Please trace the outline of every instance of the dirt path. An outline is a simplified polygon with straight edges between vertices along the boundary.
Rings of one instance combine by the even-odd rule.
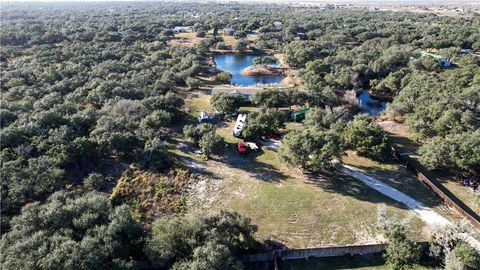
[[[341,171],[364,183],[365,184],[383,194],[395,200],[404,204],[418,214],[422,220],[426,223],[430,225],[437,226],[442,226],[451,225],[452,223],[445,218],[434,211],[430,208],[423,205],[419,202],[402,192],[381,181],[367,175],[359,171],[354,167],[346,165],[342,166]],[[464,235],[466,241],[476,249],[480,252],[480,242],[473,237],[469,235]]]

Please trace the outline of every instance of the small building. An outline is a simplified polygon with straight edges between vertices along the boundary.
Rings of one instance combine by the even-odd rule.
[[[180,26],[175,26],[173,29],[174,32],[177,33],[183,33],[187,32],[186,29],[186,27]]]
[[[431,53],[422,51],[421,54],[422,57],[426,56],[430,57],[434,57],[432,58],[439,60],[443,68],[444,67],[450,67],[451,63],[451,60],[449,58],[439,55],[438,55]]]
[[[274,23],[273,21],[273,24],[276,30],[282,30],[283,28],[283,23],[279,21],[275,21]]]
[[[263,90],[263,88],[255,87],[233,87],[223,88],[219,87],[217,88],[213,88],[211,89],[211,93],[212,95],[216,93],[225,93],[235,95],[241,95],[244,99],[246,101],[251,101],[253,95],[258,92]]]
[[[217,112],[201,111],[201,113],[199,117],[197,117],[199,123],[214,123],[218,121],[222,118],[221,114]]]
[[[233,36],[235,33],[235,29],[228,27],[229,28],[224,28],[223,31],[224,36]]]
[[[307,34],[305,33],[297,33],[297,38],[298,36],[299,40],[307,40],[308,38]]]
[[[292,121],[297,122],[299,122],[305,119],[306,112],[310,109],[307,108],[303,108],[305,109],[298,110],[292,113],[291,116]]]

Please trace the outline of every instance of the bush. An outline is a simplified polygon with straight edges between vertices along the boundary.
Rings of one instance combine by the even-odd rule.
[[[384,130],[373,122],[372,119],[366,116],[356,116],[352,121],[348,122],[343,135],[347,147],[357,151],[358,155],[379,160],[385,159],[388,154],[388,136]]]
[[[445,270],[475,270],[480,269],[480,254],[473,248],[467,243],[462,241],[450,252],[447,255],[445,259]]]
[[[94,190],[98,191],[102,189],[106,186],[106,182],[107,182],[105,178],[102,174],[96,173],[91,173],[83,181],[85,189],[93,191]]]
[[[198,88],[200,85],[200,81],[197,79],[192,77],[187,77],[186,82],[186,83],[189,88],[189,89],[193,90],[194,89],[198,89]]]
[[[232,75],[228,72],[222,72],[224,71],[220,72],[216,75],[216,79],[218,82],[225,83],[230,83],[230,81],[232,77]]]
[[[216,93],[211,97],[210,101],[215,110],[216,110],[222,113],[229,113],[236,112],[245,102],[242,96],[234,94],[222,93]]]

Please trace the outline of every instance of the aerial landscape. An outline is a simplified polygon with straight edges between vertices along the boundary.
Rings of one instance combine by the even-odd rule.
[[[429,269],[480,270],[480,1],[448,1],[404,0],[370,1],[158,1],[0,1],[0,144],[1,214],[0,269],[285,269]]]

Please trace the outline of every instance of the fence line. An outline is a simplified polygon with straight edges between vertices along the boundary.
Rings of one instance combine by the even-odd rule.
[[[416,174],[418,179],[425,184],[434,192],[450,207],[454,209],[461,215],[471,223],[473,227],[480,231],[480,219],[479,215],[472,210],[440,183],[436,180],[431,177],[430,178],[426,176],[427,172],[423,171],[419,166],[414,163],[409,155],[401,155],[392,145],[391,150],[394,157],[405,165]]]
[[[380,253],[384,251],[389,244],[370,244],[368,245],[358,245],[336,246],[312,248],[298,249],[294,249],[276,250],[272,252],[247,255],[240,257],[240,260],[246,263],[273,261],[277,258],[284,260],[301,259],[312,257],[332,257],[350,255],[365,255],[369,254]],[[418,242],[424,251],[428,246],[428,242]]]

